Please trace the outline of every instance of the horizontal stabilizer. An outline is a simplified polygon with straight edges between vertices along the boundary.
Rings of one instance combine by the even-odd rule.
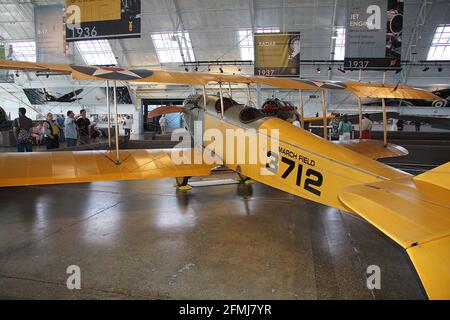
[[[339,195],[339,199],[347,208],[361,216],[404,248],[410,257],[414,265],[428,295],[432,299],[450,299],[450,191],[440,187],[423,182],[417,182],[411,178],[386,181],[362,185],[357,185],[344,189]]]
[[[409,152],[404,148],[398,145],[393,144],[389,143],[385,148],[383,141],[375,140],[346,140],[342,141],[335,141],[335,143],[346,148],[375,160],[377,159],[393,157],[406,156]]]

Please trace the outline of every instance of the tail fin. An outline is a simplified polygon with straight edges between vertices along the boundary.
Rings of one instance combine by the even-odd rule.
[[[445,163],[447,164],[442,165],[424,173],[413,178],[416,181],[422,181],[427,182],[431,184],[436,185],[445,189],[450,190],[450,162]]]

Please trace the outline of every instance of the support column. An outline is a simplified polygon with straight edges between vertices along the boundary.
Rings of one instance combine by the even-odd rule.
[[[110,102],[109,91],[109,80],[107,80],[106,83],[106,99],[108,116],[107,120],[108,124],[108,142],[109,150],[111,151],[112,146],[111,129],[111,120],[110,122],[111,114]]]
[[[232,93],[231,82],[228,82],[229,91],[229,95],[232,100]]]
[[[119,133],[118,116],[119,118],[117,99],[117,84],[115,80],[114,82],[114,98],[115,118],[115,138],[116,158],[116,164],[120,164],[119,147]]]
[[[206,89],[204,84],[202,88],[203,94],[203,106],[206,111],[207,102],[206,97],[207,99],[206,94]]]

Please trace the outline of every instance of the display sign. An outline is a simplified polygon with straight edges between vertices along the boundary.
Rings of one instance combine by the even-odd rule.
[[[34,7],[35,32],[36,46],[36,56],[37,62],[65,63],[65,52],[64,29],[63,19],[64,15],[64,9],[63,5],[43,5]]]
[[[254,74],[260,76],[289,77],[299,77],[300,73],[300,33],[264,33],[254,35]]]
[[[401,62],[402,33],[403,25],[403,11],[404,5],[403,1],[397,0],[348,0],[347,24],[346,27],[344,68],[350,70],[360,69],[367,70],[387,70],[391,69],[395,70],[400,68]]]
[[[98,39],[130,38],[135,37],[140,37],[141,29],[141,0],[129,0],[125,1],[117,0],[66,0],[66,41],[72,41]]]

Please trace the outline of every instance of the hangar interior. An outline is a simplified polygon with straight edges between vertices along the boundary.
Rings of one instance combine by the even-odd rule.
[[[425,299],[429,298],[409,257],[399,245],[358,215],[300,198],[262,183],[237,183],[235,172],[222,169],[209,176],[191,178],[192,189],[186,192],[173,186],[173,179],[110,181],[0,188],[0,298],[7,299]],[[308,79],[378,83],[383,81],[383,71],[344,70],[346,0],[220,0],[141,0],[141,37],[67,42],[65,56],[46,62],[188,72],[206,72],[222,75],[254,75],[254,33],[300,32],[300,77]],[[94,150],[107,148],[107,93],[105,81],[79,80],[66,75],[0,69],[0,103],[6,120],[15,120],[19,107],[24,107],[30,120],[43,122],[49,112],[56,116],[85,109],[90,120],[102,133],[88,145],[71,148],[61,141],[60,150]],[[416,87],[432,92],[450,90],[450,0],[421,1],[404,0],[401,56],[404,63],[400,70],[386,72],[386,83]],[[450,161],[450,106],[420,105],[404,100],[389,102],[388,111],[405,116],[404,126],[399,132],[396,119],[388,118],[387,135],[389,141],[408,149],[409,156],[379,160],[416,176]],[[169,113],[167,133],[162,135],[159,121],[147,116],[154,109],[163,106],[182,106],[184,99],[193,94],[202,94],[201,86],[171,83],[138,83],[117,81],[117,101],[120,121],[131,116],[130,137],[119,144],[121,149],[158,149],[175,147],[169,133],[184,126],[184,117]],[[0,40],[6,60],[37,62],[34,10],[38,6],[65,4],[64,0],[0,0]],[[255,108],[261,108],[267,100],[277,98],[294,106],[304,105],[304,117],[323,116],[323,99],[318,91],[304,90],[301,103],[298,89],[286,89],[257,84],[232,83],[223,87],[224,95],[246,105],[250,95]],[[358,99],[347,92],[326,92],[327,114],[358,114]],[[81,290],[68,290],[66,283],[69,265],[79,265],[82,276]],[[374,290],[367,287],[367,266],[378,265],[382,271],[382,286]],[[2,132],[0,154],[17,152],[12,132]],[[363,113],[380,112],[381,100],[363,98]],[[383,140],[383,120],[377,117],[373,122],[373,139]],[[217,95],[221,87],[212,83],[205,87],[207,95]],[[47,152],[44,142],[33,144],[33,152]],[[321,136],[323,125],[310,126],[311,132]],[[353,122],[353,138],[357,139],[359,123]],[[122,138],[125,134],[121,123],[118,135]],[[450,100],[448,92],[442,99]]]

